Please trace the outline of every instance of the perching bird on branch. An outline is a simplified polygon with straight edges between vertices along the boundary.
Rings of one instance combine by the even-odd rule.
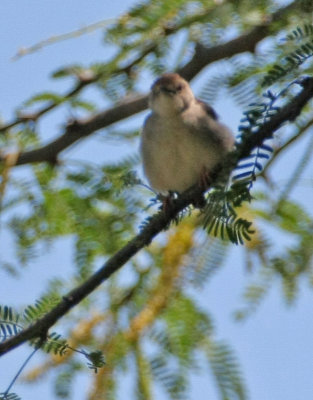
[[[144,172],[152,188],[162,194],[177,192],[181,193],[193,185],[198,183],[205,188],[209,186],[210,173],[215,166],[222,161],[225,156],[234,147],[234,137],[228,128],[218,121],[217,115],[213,109],[202,101],[196,99],[187,81],[175,73],[166,73],[156,80],[152,86],[149,98],[149,104],[152,111],[145,121],[142,133],[141,148]]]

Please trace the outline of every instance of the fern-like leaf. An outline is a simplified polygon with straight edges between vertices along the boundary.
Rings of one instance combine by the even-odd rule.
[[[298,41],[298,40],[312,36],[313,38],[313,25],[311,24],[306,24],[302,26],[304,27],[298,27],[286,36],[286,40],[293,41]]]
[[[23,319],[28,323],[30,323],[42,317],[48,312],[59,302],[59,298],[56,296],[48,296],[46,297],[42,297],[41,299],[37,300],[36,301],[34,305],[30,305],[25,308],[23,315]]]
[[[201,244],[195,248],[191,256],[190,261],[191,263],[188,267],[187,278],[194,286],[199,287],[203,287],[212,276],[216,272],[220,269],[227,254],[227,242],[219,240],[220,239],[210,237],[206,237],[206,242]]]
[[[204,226],[207,230],[209,234],[222,239],[228,239],[235,244],[244,244],[244,240],[250,240],[250,236],[254,232],[251,228],[252,223],[242,218],[238,217],[234,207],[238,207],[243,201],[250,201],[251,199],[250,192],[248,186],[245,184],[235,184],[228,190],[222,187],[218,187],[209,196],[207,204],[204,210]]]
[[[275,95],[270,91],[263,94],[265,101],[258,103],[251,103],[248,110],[244,112],[244,116],[241,120],[241,124],[238,129],[240,133],[238,139],[237,146],[240,147],[242,142],[244,142],[245,137],[256,133],[260,127],[279,111],[279,107],[274,105],[275,101],[279,98],[281,94]],[[254,150],[249,156],[244,159],[240,160],[234,171],[232,178],[233,182],[244,181],[250,190],[258,173],[262,172],[264,165],[264,161],[268,160],[273,150],[268,141],[265,141],[262,145],[254,149]]]
[[[186,379],[183,375],[176,371],[174,372],[173,370],[163,358],[164,357],[159,356],[152,359],[150,363],[151,371],[154,378],[161,383],[170,396],[171,399],[178,400],[182,400],[186,398],[186,390],[187,388]]]
[[[89,368],[93,370],[96,374],[97,373],[99,368],[101,368],[106,364],[105,362],[103,353],[100,351],[94,351],[90,353],[85,353],[85,357],[90,361],[87,364]]]
[[[282,78],[286,76],[291,72],[296,69],[301,65],[307,60],[313,56],[313,25],[306,24],[303,28],[298,27],[289,34],[287,35],[286,39],[290,41],[299,42],[299,45],[293,50],[288,53],[282,60],[279,64],[274,64],[270,69],[264,78],[261,84],[263,87],[272,85],[273,84]],[[308,41],[304,42],[309,36],[310,38]]]
[[[212,371],[217,383],[221,396],[222,400],[242,400],[246,399],[246,392],[237,361],[233,353],[228,346],[220,342],[215,342],[207,345],[207,355]]]
[[[21,400],[21,398],[15,393],[0,393],[0,400]]]
[[[22,325],[18,323],[19,319],[19,316],[11,307],[7,306],[1,306],[0,304],[0,342],[4,341],[11,337],[16,335],[17,334],[23,329]]]
[[[43,343],[40,339],[36,339],[30,343],[35,346],[39,346],[44,352],[49,353],[53,353],[56,355],[62,356],[66,353],[69,348],[69,346],[66,340],[61,338],[61,335],[56,333],[57,332],[52,332],[52,333],[48,335],[45,341]]]

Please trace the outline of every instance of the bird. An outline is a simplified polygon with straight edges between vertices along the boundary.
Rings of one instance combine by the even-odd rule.
[[[210,174],[214,169],[234,147],[234,136],[228,127],[220,122],[214,109],[204,102],[195,97],[189,84],[183,77],[176,73],[164,73],[152,84],[149,96],[149,106],[151,111],[144,122],[141,136],[140,149],[143,165],[143,171],[151,188],[160,195],[168,196],[172,193],[180,194],[195,184],[209,187]]]

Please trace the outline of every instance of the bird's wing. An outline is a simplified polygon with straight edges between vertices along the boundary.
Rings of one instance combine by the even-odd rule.
[[[234,142],[234,138],[232,133],[227,126],[222,123],[218,120],[218,116],[214,109],[211,106],[200,100],[197,100],[199,104],[202,108],[204,110],[203,117],[198,119],[198,132],[202,134],[205,138],[209,138],[212,142],[219,147],[224,150],[231,150],[233,146]]]
[[[197,102],[202,106],[206,113],[208,115],[214,119],[214,120],[218,120],[218,116],[215,110],[209,105],[203,101],[198,99],[197,98]]]

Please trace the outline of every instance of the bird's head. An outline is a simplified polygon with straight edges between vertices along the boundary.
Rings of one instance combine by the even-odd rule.
[[[180,113],[190,106],[190,105],[195,99],[188,82],[179,75],[175,73],[165,73],[155,81],[151,88],[149,99],[150,108],[159,115],[163,115],[176,114]]]

